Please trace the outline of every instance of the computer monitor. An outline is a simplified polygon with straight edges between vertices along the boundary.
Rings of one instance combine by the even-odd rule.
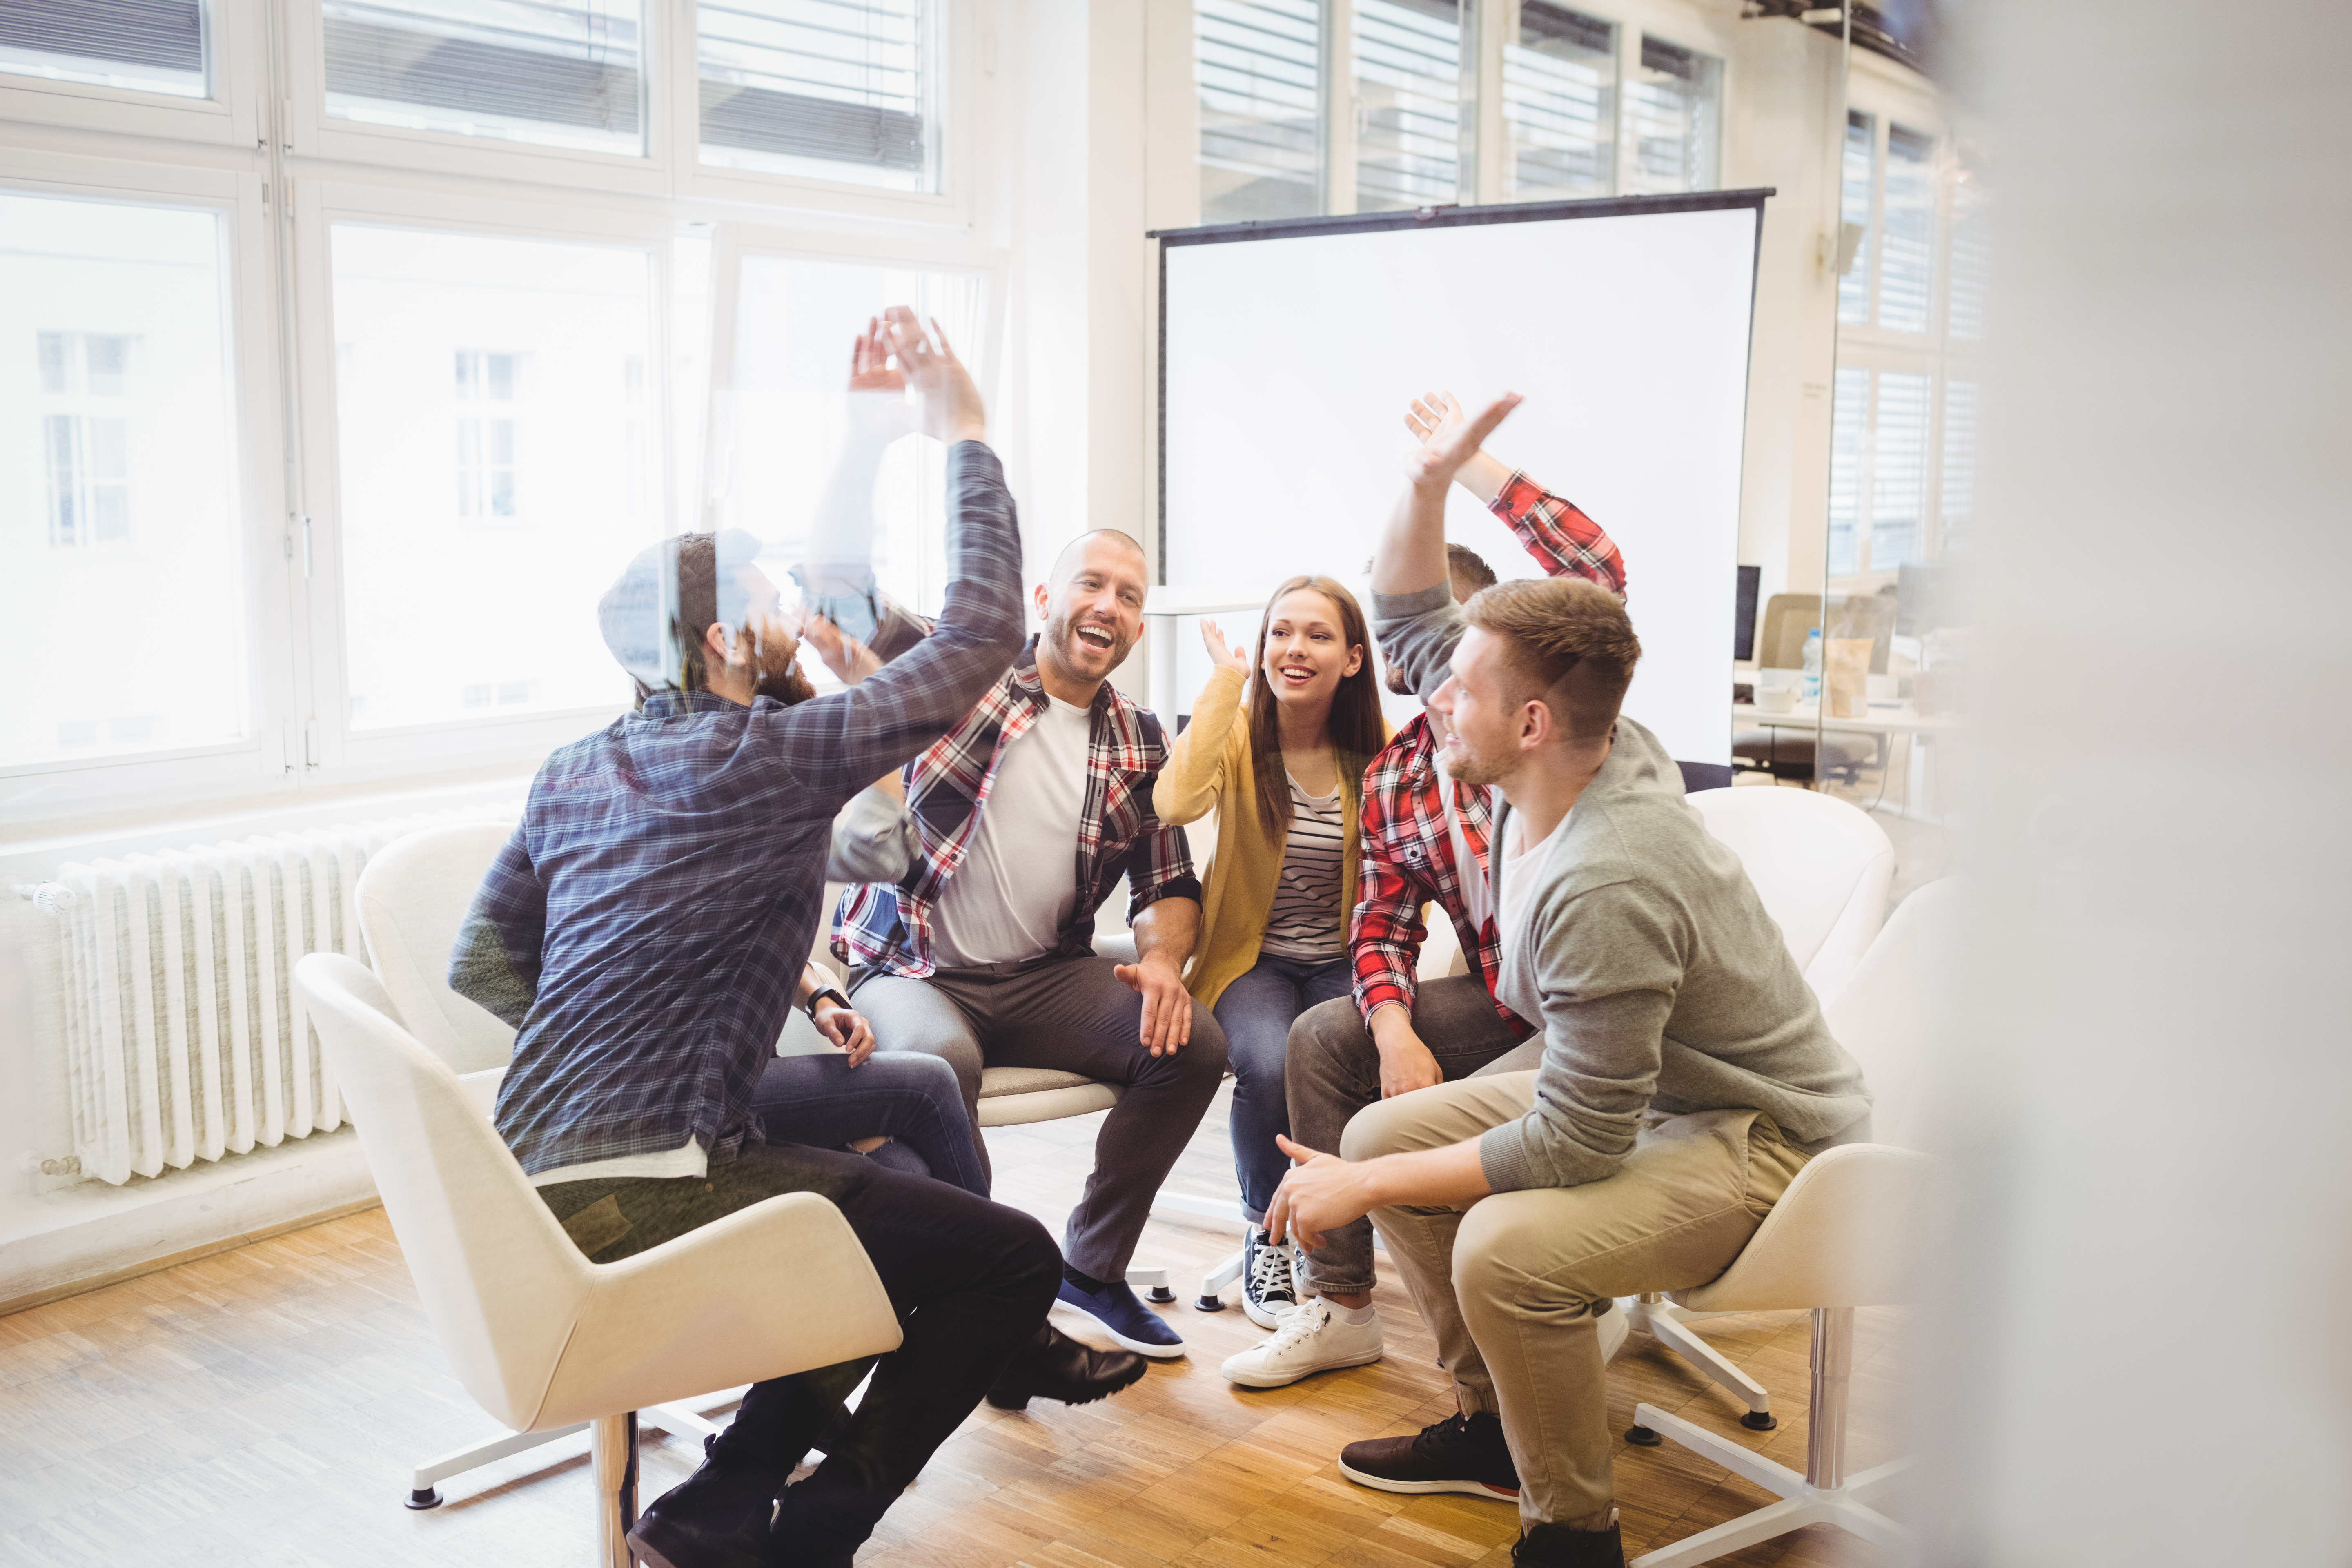
[[[1935,563],[1904,563],[1897,570],[1895,635],[1918,638],[1946,624],[1939,600],[1941,590],[1941,567]]]
[[[1748,661],[1753,658],[1760,584],[1760,566],[1741,564],[1737,566],[1738,580],[1735,612],[1735,661]]]

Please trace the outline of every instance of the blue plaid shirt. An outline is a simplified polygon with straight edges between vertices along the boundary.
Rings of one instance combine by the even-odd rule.
[[[521,822],[477,894],[453,958],[451,985],[490,1006],[495,994],[529,996],[497,1107],[496,1125],[528,1173],[681,1148],[691,1135],[720,1163],[763,1132],[751,1109],[754,1088],[784,1024],[819,922],[832,816],[857,791],[930,746],[993,687],[1021,647],[1020,539],[997,458],[982,443],[959,443],[949,455],[951,584],[935,631],[855,689],[789,706],[762,696],[747,708],[706,692],[656,691],[639,711],[552,753],[535,777]]]

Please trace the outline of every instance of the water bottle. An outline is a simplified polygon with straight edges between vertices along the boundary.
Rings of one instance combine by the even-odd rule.
[[[1809,631],[1802,651],[1802,700],[1808,702],[1817,702],[1820,697],[1822,653],[1822,629],[1815,627]]]

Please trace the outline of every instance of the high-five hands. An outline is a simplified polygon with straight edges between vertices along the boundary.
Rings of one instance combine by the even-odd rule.
[[[805,619],[803,636],[834,676],[846,685],[855,686],[881,667],[882,660],[864,643],[842,631],[836,624],[823,614],[810,613]]]
[[[1299,1145],[1278,1134],[1277,1146],[1297,1163],[1284,1177],[1266,1213],[1265,1226],[1273,1242],[1279,1244],[1288,1237],[1310,1250],[1324,1246],[1324,1233],[1367,1215],[1375,1205],[1369,1191],[1364,1165]]]
[[[922,429],[947,443],[986,439],[985,405],[973,382],[951,349],[935,319],[927,331],[912,310],[900,305],[887,309],[881,329],[906,384],[913,388],[921,405]]]
[[[1482,456],[1483,443],[1522,400],[1517,393],[1507,393],[1470,417],[1452,394],[1431,392],[1415,399],[1404,416],[1408,427],[1421,443],[1405,464],[1407,478],[1416,487],[1444,489],[1467,463]]]
[[[854,340],[847,389],[852,395],[846,402],[852,432],[888,442],[913,430],[913,411],[904,399],[908,383],[901,370],[890,363],[891,348],[883,332],[879,317],[870,318],[866,330]]]
[[[1205,648],[1213,664],[1220,668],[1230,668],[1240,673],[1246,681],[1253,668],[1247,649],[1229,649],[1225,637],[1213,620],[1203,618],[1200,623],[1200,630]]]

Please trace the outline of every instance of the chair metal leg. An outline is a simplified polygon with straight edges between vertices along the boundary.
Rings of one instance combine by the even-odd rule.
[[[1246,1259],[1246,1247],[1225,1257],[1202,1278],[1200,1292],[1194,1303],[1196,1310],[1206,1311],[1223,1310],[1222,1290],[1240,1278]]]
[[[1685,1325],[1693,1320],[1723,1315],[1689,1312],[1667,1301],[1663,1294],[1650,1293],[1619,1300],[1633,1329],[1648,1332],[1697,1367],[1706,1376],[1749,1405],[1742,1424],[1752,1430],[1772,1430],[1778,1424],[1770,1414],[1769,1391]]]
[[[406,1506],[415,1510],[438,1507],[444,1500],[436,1488],[438,1481],[492,1463],[499,1459],[589,1430],[589,1423],[577,1423],[563,1426],[530,1432],[511,1432],[438,1456],[414,1467]],[[692,1401],[654,1406],[642,1413],[641,1425],[684,1436],[704,1437],[721,1429],[694,1409],[695,1405],[716,1406],[740,1400],[747,1389],[741,1387],[711,1393]]]
[[[625,1539],[636,1521],[637,1457],[637,1418],[635,1411],[595,1418],[592,1423],[592,1458],[597,1489],[599,1554],[600,1568],[635,1568],[635,1559]]]
[[[1917,1544],[1912,1531],[1865,1502],[1864,1496],[1908,1468],[1909,1460],[1894,1461],[1848,1478],[1844,1473],[1847,1395],[1852,1363],[1853,1309],[1816,1309],[1812,1315],[1811,1390],[1807,1471],[1802,1475],[1765,1458],[1741,1445],[1644,1404],[1635,1406],[1636,1423],[1759,1485],[1784,1500],[1633,1559],[1628,1568],[1689,1568],[1813,1523],[1829,1523],[1891,1552],[1908,1552]]]

